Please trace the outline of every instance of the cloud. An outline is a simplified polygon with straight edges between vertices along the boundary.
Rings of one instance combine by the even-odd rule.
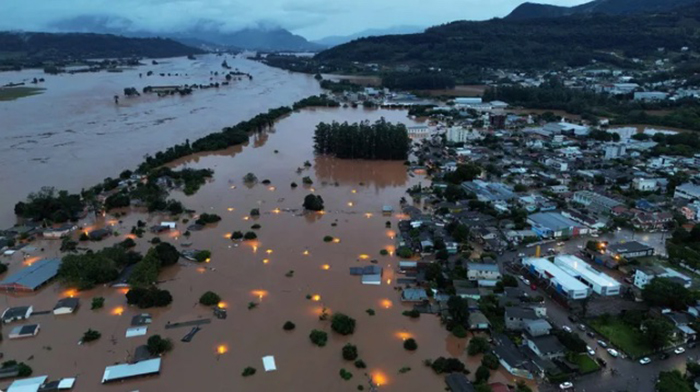
[[[480,20],[504,16],[524,0],[356,0],[352,1],[330,0],[0,0],[0,30],[50,30],[59,21],[84,15],[108,17],[110,23],[135,30],[145,30],[153,32],[167,32],[180,31],[204,24],[213,29],[232,31],[246,27],[261,25],[283,27],[312,39],[328,35],[347,34],[371,28],[380,28],[398,25],[434,25],[462,19]],[[544,0],[551,4],[567,6],[583,3],[587,0]]]

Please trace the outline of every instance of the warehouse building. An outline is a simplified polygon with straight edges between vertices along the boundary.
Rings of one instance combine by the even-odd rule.
[[[0,284],[0,290],[11,291],[20,291],[27,292],[34,291],[46,284],[57,275],[61,260],[57,259],[42,259],[4,279]]]
[[[621,286],[619,282],[604,273],[594,269],[584,261],[572,255],[559,255],[554,258],[554,264],[573,277],[583,282],[591,288],[596,293],[602,296],[611,296],[620,294]]]
[[[588,286],[572,276],[545,258],[524,258],[523,263],[528,269],[531,274],[537,276],[541,279],[549,281],[556,290],[558,292],[571,299],[584,299],[590,295],[591,290]]]
[[[574,237],[588,233],[588,228],[579,224],[557,212],[542,212],[528,216],[528,223],[532,226],[532,230],[541,238],[557,238]]]

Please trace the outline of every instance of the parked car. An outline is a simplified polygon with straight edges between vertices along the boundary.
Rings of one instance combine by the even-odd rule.
[[[531,284],[530,283],[530,281],[528,279],[521,275],[520,277],[519,277],[522,282],[527,285]]]
[[[649,357],[645,357],[641,359],[640,358],[639,363],[642,365],[650,364],[651,360]]]
[[[520,258],[525,257],[526,257],[525,253],[520,253],[519,252],[518,257],[522,257]]]
[[[606,351],[613,357],[617,357],[619,356],[619,352],[616,350],[612,348],[610,348]]]
[[[533,283],[532,284],[531,282],[530,287],[532,291],[536,291],[537,290],[537,286]]]
[[[595,337],[595,333],[591,331],[587,331],[589,332],[586,332],[586,335],[591,338],[594,338]]]
[[[563,242],[559,242],[555,245],[560,246],[564,246],[565,244],[565,242],[561,241]]]
[[[562,326],[562,329],[567,332],[570,333],[574,332],[573,331],[570,327],[565,325],[566,326]]]
[[[597,342],[599,346],[604,347],[602,348],[607,348],[607,343],[601,340],[598,340]]]
[[[561,383],[559,386],[561,390],[566,390],[571,389],[573,388],[573,384],[570,382],[563,382],[565,383]]]
[[[607,362],[602,358],[597,357],[596,360],[600,366],[605,367],[607,367]]]
[[[685,352],[685,348],[681,347],[679,347],[674,350],[674,351],[675,354],[679,355],[684,353]]]
[[[671,356],[667,353],[662,353],[659,357],[660,360],[665,360],[669,358]]]
[[[579,330],[584,331],[586,330],[586,326],[583,324],[579,324],[578,327]]]
[[[595,354],[595,352],[590,346],[586,346],[586,349],[589,355],[590,354],[592,356],[596,355]]]

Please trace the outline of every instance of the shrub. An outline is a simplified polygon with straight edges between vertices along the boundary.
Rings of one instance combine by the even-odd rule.
[[[415,339],[411,338],[404,340],[403,346],[406,350],[411,351],[415,351],[418,347],[416,342]]]
[[[499,361],[497,357],[493,354],[491,353],[486,353],[482,359],[482,365],[492,370],[494,370],[498,369],[499,365]]]
[[[256,369],[252,367],[248,366],[250,367],[246,367],[243,371],[241,376],[246,377],[254,375],[256,373]]]
[[[313,180],[310,177],[306,176],[302,178],[302,183],[306,185],[311,185],[313,184]]]
[[[251,229],[256,230],[261,228],[261,225],[259,224],[255,224],[251,226]]]
[[[320,211],[324,209],[324,202],[321,196],[317,195],[310,194],[305,197],[303,204],[303,207],[308,210],[313,211]]]
[[[260,216],[260,210],[257,208],[253,208],[255,209],[251,209],[250,214],[250,216]]]
[[[90,329],[88,329],[84,334],[82,338],[82,341],[88,343],[86,342],[91,342],[96,340],[100,338],[102,334],[98,331]]]
[[[402,367],[399,371],[400,374],[404,374],[412,370],[410,367]]]
[[[121,246],[126,249],[129,249],[135,247],[136,245],[135,241],[131,238],[128,238],[118,244]]]
[[[363,369],[366,368],[366,365],[364,361],[360,359],[359,359],[354,362],[355,367],[359,369]]]
[[[210,259],[211,255],[211,252],[207,250],[201,250],[194,255],[195,260],[198,262],[205,262]]]
[[[294,188],[299,187],[297,186],[299,185],[294,182],[291,183],[291,188]]]
[[[201,297],[200,296],[199,303],[205,306],[213,306],[218,304],[221,300],[220,296],[217,294],[211,291],[207,291]]]
[[[331,326],[332,330],[340,334],[344,335],[348,335],[353,333],[355,328],[356,322],[353,318],[341,313],[337,313],[332,316],[331,322]]]
[[[295,329],[295,325],[294,323],[290,321],[286,321],[283,326],[283,329],[286,331],[290,331]]]
[[[397,256],[401,258],[409,258],[413,256],[413,252],[410,248],[403,246],[405,247],[400,247],[396,252]]]
[[[455,358],[448,358],[440,357],[431,362],[431,367],[435,373],[439,374],[444,373],[463,372],[468,373],[464,364],[459,359]]]
[[[420,313],[418,310],[414,309],[411,310],[402,312],[402,315],[412,318],[418,318],[420,317]]]
[[[453,328],[452,333],[455,337],[460,338],[466,338],[467,336],[467,331],[462,325],[458,325]]]
[[[160,355],[171,350],[173,345],[170,339],[165,339],[158,335],[154,335],[149,337],[147,341],[147,349],[151,355]]]
[[[389,251],[385,249],[381,249],[379,253],[381,254],[379,255],[385,256],[389,255]]]
[[[245,233],[243,239],[246,240],[253,240],[257,239],[257,235],[255,232],[249,231]]]
[[[334,238],[335,237],[329,236],[328,235],[323,238],[324,243],[325,242],[332,242]]]
[[[328,337],[326,332],[325,332],[313,329],[310,334],[309,337],[312,343],[320,347],[324,347],[326,345]]]
[[[477,370],[475,374],[475,379],[476,383],[487,382],[490,377],[490,372],[488,368],[482,365]]]
[[[92,297],[91,309],[94,310],[102,308],[104,306],[105,298],[103,297],[94,297],[93,299]]]
[[[489,349],[489,343],[485,338],[481,337],[475,337],[470,340],[468,347],[468,355],[472,356],[487,352]]]
[[[350,380],[353,376],[354,375],[350,372],[344,369],[341,369],[339,373],[341,377],[342,378],[347,381],[348,380]]]
[[[154,249],[156,256],[160,262],[160,266],[168,266],[176,264],[180,257],[180,255],[176,247],[169,243],[165,242],[160,242],[162,243],[157,244]]]
[[[371,316],[374,316],[376,312],[375,311],[375,310],[370,308],[366,310],[366,313]]]
[[[257,177],[255,174],[251,173],[247,173],[243,178],[243,181],[246,183],[254,183],[258,181]]]
[[[243,238],[243,233],[240,231],[234,231],[231,236],[231,239],[234,240],[238,240]]]
[[[249,310],[251,310],[257,307],[259,305],[256,303],[251,301],[251,302],[248,303],[247,308]]]
[[[155,245],[161,243],[161,239],[157,237],[155,237],[150,241],[151,243],[151,244]]]
[[[195,222],[196,224],[200,225],[204,225],[219,222],[222,218],[218,215],[214,214],[202,213],[199,217]]]
[[[172,295],[166,290],[161,290],[156,287],[143,288],[139,287],[133,287],[126,293],[127,303],[130,305],[137,305],[140,309],[155,307],[164,307],[168,305],[172,302]]]
[[[356,346],[349,343],[342,348],[342,355],[345,360],[352,361],[356,360],[358,356],[358,351]]]

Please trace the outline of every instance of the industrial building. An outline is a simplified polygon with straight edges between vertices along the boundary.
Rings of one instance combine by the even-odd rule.
[[[594,269],[584,261],[572,255],[559,255],[554,258],[554,264],[573,277],[585,283],[596,293],[602,296],[611,296],[620,294],[621,286],[619,282],[604,273]]]
[[[623,205],[623,203],[608,197],[589,191],[578,191],[574,195],[573,201],[599,213],[610,213],[614,207]]]
[[[156,374],[160,373],[161,362],[161,358],[150,359],[130,364],[120,364],[106,367],[102,379],[102,383],[105,383],[124,380],[130,378]]]
[[[46,284],[57,275],[59,267],[61,263],[61,259],[42,259],[4,279],[0,284],[0,290],[11,291],[23,291],[25,292],[34,291]]]
[[[531,215],[528,218],[528,222],[532,226],[532,230],[540,237],[545,238],[553,238],[574,237],[580,235],[587,234],[588,228],[579,224],[557,212],[553,212],[542,212]]]
[[[584,299],[590,295],[591,290],[588,286],[572,276],[568,273],[545,258],[524,258],[522,262],[528,269],[531,274],[537,276],[541,279],[548,280],[556,290],[558,292],[571,299]]]

